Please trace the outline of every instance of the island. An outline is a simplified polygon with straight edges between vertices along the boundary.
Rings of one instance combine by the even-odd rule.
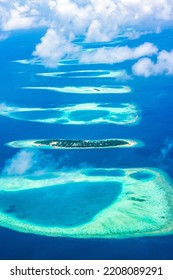
[[[131,146],[135,144],[136,143],[129,140],[116,139],[92,140],[62,140],[54,139],[52,140],[37,140],[33,142],[33,145],[41,147],[45,147],[46,146],[54,148],[74,148],[78,149],[91,148],[112,148],[124,146]]]
[[[31,148],[52,149],[90,149],[111,148],[122,148],[141,147],[145,145],[142,141],[131,139],[118,139],[114,138],[116,139],[110,139],[90,140],[80,140],[72,139],[74,140],[66,139],[38,139],[19,140],[6,143],[6,145],[15,148]]]

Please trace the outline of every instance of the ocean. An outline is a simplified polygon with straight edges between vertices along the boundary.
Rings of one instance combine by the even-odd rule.
[[[35,74],[58,71],[65,73],[72,71],[96,71],[96,75],[100,70],[109,71],[118,71],[125,70],[130,73],[134,60],[116,64],[81,64],[74,61],[67,62],[56,69],[48,69],[41,65],[33,63],[21,63],[21,60],[30,60],[34,47],[39,41],[45,30],[41,30],[12,32],[10,38],[0,42],[1,60],[0,77],[1,91],[0,95],[1,111],[2,103],[10,107],[33,108],[53,108],[88,103],[111,104],[134,104],[139,111],[140,123],[129,125],[119,125],[111,123],[85,124],[80,125],[37,122],[16,119],[0,114],[0,125],[1,131],[0,144],[1,148],[0,163],[1,171],[7,164],[7,160],[12,159],[19,150],[10,147],[5,144],[12,141],[32,139],[88,139],[92,140],[117,138],[122,139],[136,139],[144,143],[143,147],[124,149],[100,149],[42,150],[44,161],[40,166],[45,168],[48,161],[48,169],[52,163],[51,169],[73,169],[77,170],[83,167],[106,168],[158,168],[165,172],[173,179],[173,141],[172,110],[173,106],[172,83],[172,77],[164,76],[145,78],[132,76],[127,79],[118,79],[110,77],[97,77],[87,74],[83,77],[77,78],[64,74],[59,77],[41,76]],[[93,259],[169,259],[173,259],[173,235],[163,236],[140,237],[116,239],[92,238],[88,239],[74,238],[51,237],[19,232],[1,226],[0,231],[0,259],[78,259],[82,260]],[[131,87],[131,92],[122,94],[78,94],[66,92],[57,92],[46,89],[42,90],[35,87],[114,87],[122,86]],[[127,45],[134,47],[145,42],[154,42],[161,49],[170,50],[173,39],[171,30],[167,30],[159,34],[148,34],[135,40],[122,39],[121,46]],[[83,49],[98,47],[90,44],[84,45]],[[24,87],[33,87],[36,89],[28,89]],[[115,45],[121,44],[115,41]]]

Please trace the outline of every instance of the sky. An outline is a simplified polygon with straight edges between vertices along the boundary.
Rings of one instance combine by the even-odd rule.
[[[129,46],[105,47],[100,48],[86,52],[84,52],[79,44],[75,44],[75,39],[82,37],[85,43],[106,42],[117,40],[122,34],[132,40],[149,33],[158,33],[165,29],[172,28],[173,22],[173,0],[167,0],[96,0],[20,0],[16,1],[12,0],[0,0],[0,40],[5,40],[14,30],[25,30],[44,27],[46,31],[39,44],[37,44],[33,50],[33,57],[38,58],[47,67],[56,67],[58,61],[64,58],[74,58],[83,63],[117,63],[129,60],[135,60],[132,70],[133,75],[147,77],[161,75],[173,75],[173,50],[168,51],[164,49],[159,50],[157,45],[150,42],[146,42],[141,45],[131,48]]]

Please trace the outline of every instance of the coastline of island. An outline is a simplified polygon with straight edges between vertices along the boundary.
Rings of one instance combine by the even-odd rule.
[[[110,139],[90,140],[80,140],[72,139],[74,140],[66,139],[43,139],[39,140],[24,140],[14,141],[6,144],[9,146],[15,148],[32,148],[53,149],[90,149],[111,148],[123,148],[136,147],[140,147],[144,145],[141,141],[136,140],[124,139]]]

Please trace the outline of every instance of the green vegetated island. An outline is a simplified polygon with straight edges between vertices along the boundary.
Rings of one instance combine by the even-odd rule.
[[[135,141],[129,140],[116,139],[102,140],[60,140],[55,139],[51,140],[37,140],[32,142],[34,146],[43,147],[62,148],[102,148],[121,147],[126,147],[133,146],[137,143]]]

